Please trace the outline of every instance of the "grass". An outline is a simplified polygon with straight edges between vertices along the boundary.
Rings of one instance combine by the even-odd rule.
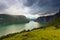
[[[11,34],[2,39],[0,38],[2,40],[60,40],[60,29],[56,29],[54,26],[50,26],[52,27],[42,28],[35,29],[31,31],[27,31],[19,33],[13,34],[15,35]]]

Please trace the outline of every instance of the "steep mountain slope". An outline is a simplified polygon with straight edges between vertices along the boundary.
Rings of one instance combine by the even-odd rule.
[[[48,23],[47,25],[51,26],[51,25],[55,26],[60,25],[60,10],[59,12],[55,14],[53,19],[49,22]]]
[[[49,23],[53,25],[54,24],[58,24],[60,21],[60,11],[54,15],[46,16],[39,17],[35,20],[40,23],[46,23],[44,24],[48,23],[47,24]]]
[[[19,23],[26,23],[30,21],[24,16],[22,15],[12,15],[4,14],[0,14],[0,24],[7,24],[12,23],[10,24]]]
[[[46,16],[38,17],[36,21],[40,23],[46,23],[50,21],[51,21],[51,19],[55,16],[49,15],[51,16]]]

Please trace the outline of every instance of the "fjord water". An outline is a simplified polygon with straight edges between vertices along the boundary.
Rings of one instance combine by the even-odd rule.
[[[20,32],[24,30],[28,31],[26,30],[32,30],[33,28],[37,28],[41,26],[39,23],[32,21],[28,22],[30,23],[20,24],[16,24],[4,26],[0,26],[0,36],[1,36],[13,33]]]

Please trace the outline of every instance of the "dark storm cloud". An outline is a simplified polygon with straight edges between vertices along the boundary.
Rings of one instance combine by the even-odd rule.
[[[56,8],[60,8],[60,0],[53,0],[53,7]]]
[[[43,12],[47,13],[45,12],[50,13],[58,12],[57,11],[59,8],[60,10],[60,0],[27,0],[26,4],[24,5],[28,6],[32,6],[32,10],[36,12],[34,13],[40,13],[38,12],[45,13]]]
[[[24,5],[27,6],[31,6],[38,0],[26,0],[28,1],[24,2]]]
[[[52,1],[50,0],[39,0],[37,5],[40,7],[47,6],[52,6]]]

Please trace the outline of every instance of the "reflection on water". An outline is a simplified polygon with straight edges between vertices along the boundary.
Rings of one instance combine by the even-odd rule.
[[[4,27],[0,26],[0,36],[5,35],[11,33],[20,32],[24,30],[28,31],[26,30],[33,30],[31,29],[40,27],[39,24],[39,23],[32,21],[31,22],[24,24],[16,24],[18,25],[13,24],[15,25],[3,26]]]

